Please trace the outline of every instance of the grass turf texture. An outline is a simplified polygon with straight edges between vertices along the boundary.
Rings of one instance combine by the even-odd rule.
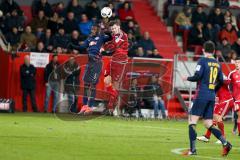
[[[178,121],[132,120],[121,119],[105,117],[100,117],[87,121],[63,121],[50,114],[17,113],[15,114],[0,114],[0,159],[3,160],[74,160],[170,160],[193,159],[223,159],[220,155],[221,145],[214,144],[216,138],[212,138],[210,143],[197,143],[199,157],[186,157],[172,153],[171,150],[178,148],[188,148],[188,134],[186,121]],[[232,123],[226,123],[226,131],[228,139],[233,143],[234,149],[226,159],[240,159],[240,138],[231,134]],[[199,135],[203,134],[204,128],[201,121],[197,128]]]

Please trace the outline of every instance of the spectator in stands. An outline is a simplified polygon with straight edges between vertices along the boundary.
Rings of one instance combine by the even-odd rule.
[[[117,19],[116,18],[117,14],[116,10],[114,6],[114,3],[110,1],[104,6],[111,8],[112,10],[112,15],[110,19],[111,20]]]
[[[27,26],[25,29],[25,32],[21,35],[20,40],[21,49],[26,51],[30,51],[34,49],[35,49],[36,43],[37,43],[37,39],[35,35],[32,32],[31,26]]]
[[[235,42],[238,38],[237,33],[235,29],[232,25],[231,23],[227,23],[225,28],[221,31],[220,38],[222,41],[225,37],[227,40],[231,45],[235,43]]]
[[[158,50],[159,49],[154,49],[153,52],[153,58],[163,58],[160,54]]]
[[[88,20],[88,18],[86,14],[82,14],[81,18],[81,22],[78,24],[79,28],[79,29],[83,35],[88,36],[90,34],[92,25],[93,25],[92,21]]]
[[[20,33],[18,31],[17,27],[13,27],[11,32],[7,33],[6,38],[6,39],[10,44],[12,49],[10,50],[15,51],[16,51],[19,45],[20,41]]]
[[[173,4],[180,5],[185,5],[186,4],[186,0],[174,0],[174,2],[172,1]]]
[[[29,55],[26,55],[24,58],[24,63],[20,68],[20,72],[21,88],[23,92],[22,100],[23,108],[23,112],[26,112],[27,110],[27,97],[29,93],[31,101],[33,111],[36,112],[38,112],[36,101],[35,93],[36,83],[35,77],[36,75],[36,68],[31,64],[30,63],[30,59]]]
[[[45,113],[48,112],[49,100],[50,96],[52,91],[54,96],[53,98],[53,102],[52,113],[56,112],[57,105],[59,97],[59,92],[60,86],[59,81],[60,83],[60,76],[57,70],[57,69],[59,66],[58,57],[57,55],[53,55],[52,60],[49,62],[45,68],[44,73],[44,77],[46,88],[46,92],[44,104],[44,111]]]
[[[3,13],[4,15],[9,16],[10,16],[14,9],[15,10],[16,10],[20,16],[21,14],[22,16],[22,12],[20,8],[20,7],[16,1],[12,0],[2,0],[2,3],[0,5],[0,9]]]
[[[100,14],[101,16],[100,10],[97,4],[97,1],[96,0],[92,0],[86,7],[85,12],[86,10],[87,17],[91,20],[93,20],[93,18],[100,19]]]
[[[129,50],[128,55],[131,57],[135,56],[134,55],[134,53],[137,47],[137,42],[135,37],[131,31],[129,33],[128,31],[128,36]]]
[[[72,51],[73,53],[78,54],[79,52],[77,48],[78,48],[81,43],[83,43],[83,39],[81,39],[78,31],[76,30],[75,29],[72,33],[70,40],[70,44],[68,46],[68,50]]]
[[[188,36],[188,41],[189,45],[203,45],[204,41],[205,41],[203,31],[203,24],[200,22],[198,22],[194,27],[190,29],[189,38]]]
[[[31,26],[34,33],[40,33],[46,30],[48,23],[48,21],[46,17],[45,18],[45,14],[43,10],[39,10],[37,17],[33,18],[32,23],[31,21]]]
[[[72,12],[68,12],[67,17],[64,21],[63,24],[64,29],[66,33],[67,34],[71,34],[73,30],[78,30],[78,25],[76,20],[75,19],[74,13]]]
[[[217,30],[213,27],[211,23],[207,23],[207,24],[203,31],[203,36],[205,40],[205,41],[209,41],[209,40],[215,43],[218,41],[218,35]]]
[[[224,15],[224,20],[225,24],[230,23],[231,23],[233,27],[237,30],[238,30],[237,25],[236,17],[233,15],[232,14],[230,10],[226,10],[225,14]]]
[[[63,2],[58,2],[53,10],[53,11],[58,13],[59,17],[66,17],[66,13],[67,15],[66,11],[65,6]]]
[[[232,49],[236,52],[238,57],[240,57],[240,38],[238,38],[236,42],[232,45]]]
[[[42,35],[40,39],[43,43],[45,47],[45,50],[48,52],[52,52],[54,48],[53,46],[54,42],[54,39],[51,32],[51,29],[47,29],[43,35]]]
[[[178,26],[179,24],[179,28],[183,30],[188,30],[192,27],[191,20],[192,15],[191,10],[191,8],[189,7],[185,7],[182,12],[178,13],[176,17],[175,22]]]
[[[5,24],[5,28],[6,32],[12,31],[10,30],[14,27],[18,28],[18,29],[20,32],[23,31],[24,23],[24,17],[19,15],[18,14],[17,10],[15,8],[13,11],[12,9],[11,15],[6,17]]]
[[[58,34],[56,34],[53,41],[54,45],[54,47],[55,49],[59,47],[60,48],[61,48],[62,53],[66,53],[67,51],[68,46],[69,42],[69,35],[68,37],[65,33],[65,31],[63,27],[60,27],[58,31]]]
[[[223,58],[228,59],[230,53],[232,49],[231,50],[231,46],[226,38],[224,38],[221,43],[220,42],[217,46],[217,54],[220,55],[221,58],[220,59],[222,58],[223,55]]]
[[[132,20],[136,19],[135,18],[134,14],[131,8],[130,2],[126,1],[127,2],[124,2],[122,7],[118,10],[118,14],[121,21]]]
[[[157,118],[158,118],[159,114],[159,109],[161,112],[162,117],[164,120],[167,116],[167,113],[165,108],[163,98],[162,100],[163,91],[162,87],[158,81],[158,79],[157,75],[154,75],[150,77],[148,85],[145,88],[144,86],[144,90],[147,90],[149,92],[147,96],[148,97],[150,98],[151,96],[151,103],[154,109],[154,117]]]
[[[78,1],[79,0],[71,0],[68,5],[67,8],[67,12],[73,12],[76,17],[77,20],[80,20],[81,18],[81,14],[83,14],[84,10]]]
[[[236,60],[238,58],[238,54],[233,50],[231,52],[231,58],[230,63],[232,60]]]
[[[229,0],[216,0],[214,1],[215,7],[229,7],[230,5]]]
[[[139,45],[139,46],[143,47],[145,53],[150,52],[155,49],[155,46],[149,35],[149,32],[144,32],[144,34],[143,38],[140,39],[138,43]]]
[[[145,55],[143,47],[138,47],[136,51],[136,55],[135,53],[134,57],[144,57]]]
[[[198,6],[196,10],[192,13],[192,17],[191,21],[193,25],[195,25],[199,22],[200,22],[205,25],[207,21],[207,17],[206,19],[207,16],[205,12],[203,11],[203,7],[202,6]]]
[[[68,62],[64,64],[64,72],[68,75],[66,80],[65,81],[64,90],[65,92],[68,96],[68,102],[70,107],[70,111],[76,113],[77,113],[78,95],[77,97],[78,92],[77,94],[80,84],[80,74],[81,70],[79,64],[76,62],[74,57],[72,56],[71,56]]]
[[[45,14],[47,17],[51,17],[53,13],[53,11],[50,4],[49,5],[48,0],[37,0],[34,4],[33,2],[32,10],[33,16],[37,15],[41,9],[42,10],[43,10]]]
[[[34,49],[33,52],[42,53],[46,53],[45,47],[43,42],[41,41],[40,40],[37,44],[35,51]]]
[[[222,12],[220,8],[215,8],[214,12],[210,14],[209,13],[208,22],[212,24],[213,27],[217,29],[217,32],[219,32],[224,25],[224,14],[223,16]]]
[[[138,40],[141,36],[140,31],[140,29],[137,23],[132,20],[130,20],[125,23],[123,23],[123,27],[122,28],[124,32],[129,33],[129,32],[133,33],[133,34]]]
[[[60,17],[59,16],[57,12],[54,12],[52,17],[49,19],[47,28],[51,29],[51,31],[53,35],[58,31],[59,27],[63,25],[64,18]]]

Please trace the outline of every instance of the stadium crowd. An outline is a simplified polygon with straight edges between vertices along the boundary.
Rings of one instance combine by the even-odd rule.
[[[204,42],[211,40],[216,44],[217,48],[217,55],[221,61],[223,56],[228,63],[232,59],[236,59],[240,54],[240,34],[239,30],[240,26],[240,15],[235,15],[231,13],[229,0],[215,0],[214,5],[210,10],[212,11],[208,14],[204,11],[207,6],[209,9],[209,6],[199,3],[198,0],[193,0],[189,1],[185,0],[168,0],[166,5],[184,5],[183,10],[177,14],[174,20],[174,25],[179,27],[180,33],[188,32],[187,37],[187,44],[188,48],[194,48],[195,52],[201,52],[201,48]],[[169,17],[165,8],[165,18]]]
[[[127,1],[121,1],[117,2],[110,0],[103,6],[98,5],[96,0],[91,1],[84,6],[77,0],[70,0],[68,4],[61,2],[55,4],[51,4],[46,0],[34,0],[32,6],[32,19],[30,23],[26,24],[26,17],[24,16],[24,12],[14,0],[3,0],[0,6],[0,10],[4,13],[0,18],[0,28],[2,33],[2,37],[6,42],[10,44],[12,51],[36,52],[63,53],[74,53],[76,54],[80,52],[72,47],[73,45],[77,45],[82,43],[90,33],[91,25],[98,24],[103,30],[109,20],[117,20],[121,25],[123,30],[128,34],[130,46],[129,47],[129,57],[154,57],[161,58],[150,37],[148,32],[145,32],[143,36],[140,33],[139,26],[135,20],[134,14],[131,8],[131,3]],[[113,11],[113,16],[109,19],[101,19],[100,9],[105,6],[110,7]]]

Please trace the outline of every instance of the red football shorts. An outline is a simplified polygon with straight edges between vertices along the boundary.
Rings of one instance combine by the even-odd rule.
[[[216,103],[214,110],[214,114],[216,114],[222,116],[222,117],[226,115],[230,110],[234,108],[234,101],[235,100],[231,99],[217,104]]]
[[[110,75],[112,77],[112,81],[122,81],[122,79],[123,79],[125,75],[126,67],[128,60],[128,59],[127,55],[123,54],[116,54],[114,55],[113,55],[111,60],[107,65],[106,69],[105,70],[105,76]]]

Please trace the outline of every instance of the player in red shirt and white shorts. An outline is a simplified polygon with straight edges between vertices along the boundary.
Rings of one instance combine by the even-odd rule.
[[[235,112],[236,110],[238,117],[237,122],[238,132],[240,137],[240,57],[238,57],[234,62],[236,69],[234,71],[230,72],[228,78],[230,82],[230,84],[232,88],[232,93],[235,103]]]
[[[215,102],[214,115],[213,114],[214,119],[213,124],[218,126],[223,136],[225,137],[224,127],[223,118],[228,112],[234,108],[234,100],[228,86],[230,81],[228,80],[226,76],[224,76],[225,80],[224,83],[218,91],[217,94],[218,101],[216,104]],[[211,135],[211,131],[207,130],[206,134],[204,135],[196,138],[200,141],[209,142],[210,137]],[[220,140],[215,143],[221,144]]]
[[[121,86],[122,81],[125,75],[126,67],[126,66],[128,62],[128,38],[127,34],[122,31],[120,27],[120,24],[116,21],[111,21],[109,24],[110,29],[112,34],[112,40],[107,46],[107,48],[113,50],[113,54],[109,64],[108,63],[104,73],[105,77],[104,82],[107,90],[110,94],[109,105],[108,103],[108,108],[111,113],[114,109],[114,106],[117,100],[119,94],[119,90]]]

